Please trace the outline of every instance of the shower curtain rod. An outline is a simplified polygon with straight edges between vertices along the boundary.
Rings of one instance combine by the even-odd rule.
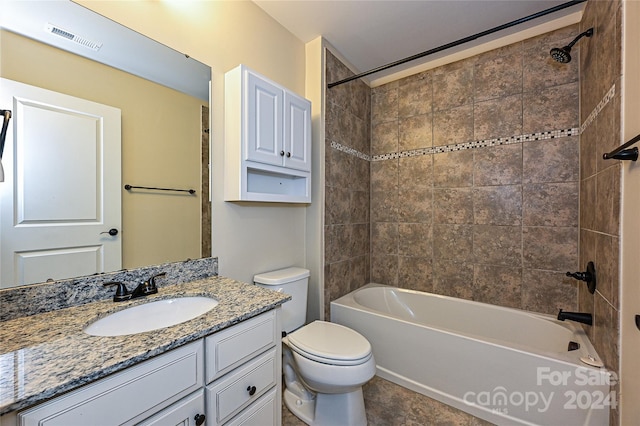
[[[511,27],[564,9],[588,1],[586,0],[573,0],[561,4],[510,22],[463,38],[453,42],[434,48],[412,56],[396,61],[344,79],[328,84],[328,88],[332,88],[339,85],[391,68],[426,56],[472,41],[476,39]]]

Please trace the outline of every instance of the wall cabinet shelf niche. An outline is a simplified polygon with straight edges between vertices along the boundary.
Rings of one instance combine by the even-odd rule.
[[[248,201],[302,203],[311,203],[311,102],[249,69],[243,64],[225,74],[225,150],[224,193],[225,201]]]

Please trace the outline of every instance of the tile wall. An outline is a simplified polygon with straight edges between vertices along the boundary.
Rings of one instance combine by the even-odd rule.
[[[371,89],[356,81],[327,91],[326,134],[327,189],[325,228],[325,313],[331,300],[370,281],[461,297],[496,304],[555,314],[559,308],[593,312],[595,325],[587,330],[608,368],[618,372],[618,288],[620,163],[601,161],[601,154],[620,144],[620,95],[612,86],[620,84],[620,1],[589,1],[582,23]],[[394,412],[408,419],[422,417],[425,401],[399,412],[394,404],[406,389],[378,379],[365,387],[367,410],[375,414],[372,421]],[[572,50],[573,61],[568,64],[553,63],[548,53],[552,47],[567,45],[577,34],[591,26],[596,27],[596,37],[579,42]],[[595,297],[586,292],[584,284],[565,277],[565,271],[581,271],[590,259],[597,263],[599,287]],[[327,82],[335,81],[352,73],[329,52],[327,56]],[[446,407],[430,413],[436,418],[459,415],[461,424],[476,424],[478,420]],[[613,410],[611,424],[619,424],[617,411]],[[359,209],[370,202],[370,209]]]
[[[412,76],[373,89],[371,107],[371,277],[372,281],[500,305],[548,313],[576,309],[576,284],[566,277],[564,272],[578,268],[578,186],[579,176],[578,61],[562,64],[555,63],[548,54],[551,47],[567,45],[578,31],[578,24],[461,61]]]
[[[580,62],[581,121],[583,129],[581,136],[580,195],[580,265],[584,265],[589,261],[594,261],[597,275],[597,289],[595,295],[591,295],[584,286],[579,289],[579,311],[593,313],[594,326],[585,328],[607,368],[619,373],[619,318],[620,308],[619,297],[620,219],[620,186],[621,164],[618,160],[602,160],[602,154],[611,151],[624,142],[621,138],[621,24],[622,10],[620,1],[591,1],[587,3],[580,27],[581,31],[594,27],[594,37],[582,40]],[[611,411],[610,425],[619,425],[619,414],[617,409]]]
[[[329,302],[369,282],[370,260],[370,233],[369,176],[370,172],[369,153],[370,127],[370,88],[361,81],[355,81],[327,90],[325,132],[326,136],[325,203],[325,283],[324,288],[325,318],[329,319]],[[349,69],[327,50],[326,59],[326,80],[332,82],[345,78],[353,74]],[[332,145],[342,146],[343,150],[331,148]]]

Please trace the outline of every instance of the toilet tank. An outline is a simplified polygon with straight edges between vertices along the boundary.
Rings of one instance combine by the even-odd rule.
[[[304,325],[306,321],[307,298],[308,282],[310,271],[306,269],[295,267],[282,269],[255,275],[253,280],[256,285],[273,290],[282,292],[292,296],[292,299],[283,304],[282,309],[282,330],[288,333]]]

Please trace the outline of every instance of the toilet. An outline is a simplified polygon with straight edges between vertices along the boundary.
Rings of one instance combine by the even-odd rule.
[[[285,404],[292,413],[307,424],[322,426],[347,425],[367,425],[362,388],[375,375],[376,367],[371,346],[367,339],[355,331],[342,325],[321,321],[315,321],[305,326],[309,271],[302,268],[292,267],[254,275],[254,284],[291,295],[293,299],[282,305],[283,355],[283,371],[285,379],[285,387],[283,396]]]

